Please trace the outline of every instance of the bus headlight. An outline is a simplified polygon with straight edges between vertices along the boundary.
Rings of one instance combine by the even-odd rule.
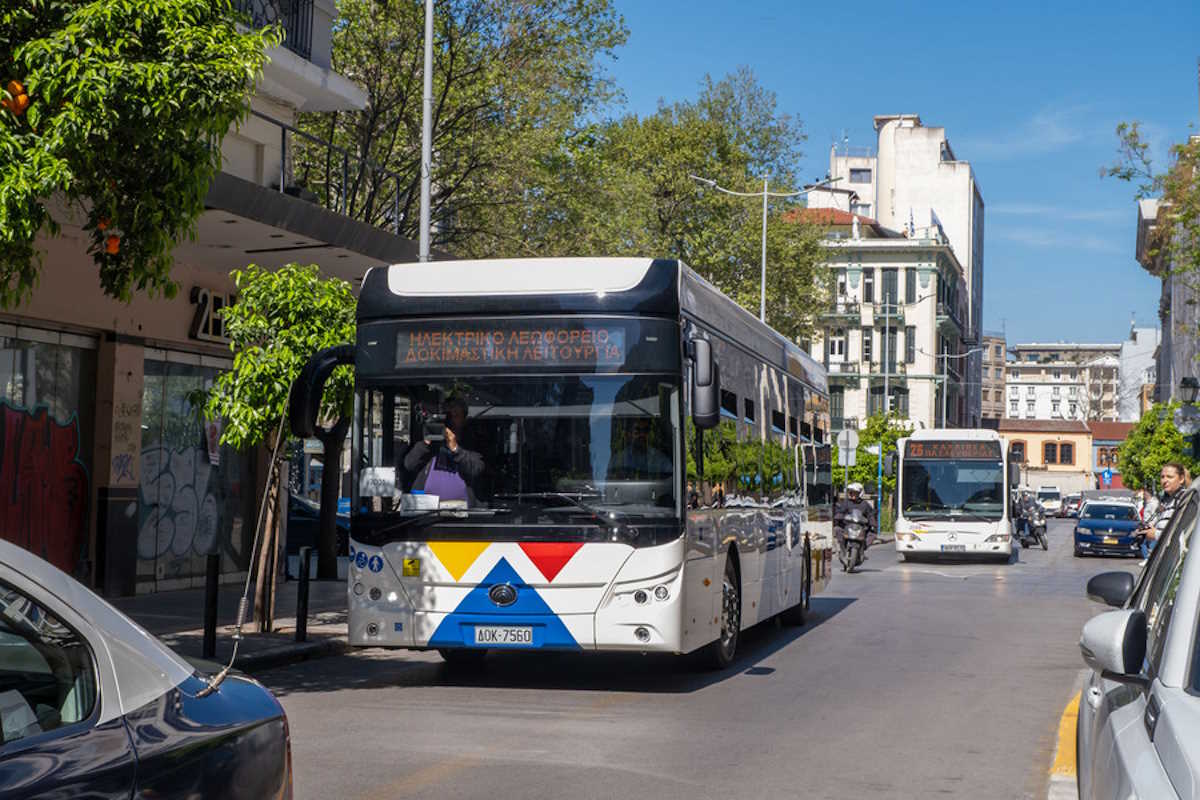
[[[896,532],[896,539],[901,542],[912,542],[919,541],[920,537],[914,532]]]
[[[1005,533],[996,533],[986,538],[984,542],[991,543],[1002,543],[1010,539],[1011,534]]]

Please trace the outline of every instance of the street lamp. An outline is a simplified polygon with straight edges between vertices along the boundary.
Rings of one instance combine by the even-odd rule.
[[[764,177],[762,192],[740,192],[727,189],[718,185],[716,181],[698,176],[690,173],[688,177],[725,194],[738,197],[762,197],[763,204],[760,290],[760,321],[765,322],[766,259],[766,244],[768,199],[772,197],[777,198],[789,198],[802,196],[810,192],[829,185],[841,179],[840,177],[828,179],[796,192],[782,193],[768,191],[769,178]]]
[[[889,354],[888,340],[890,329],[890,310],[891,306],[881,286],[882,305],[884,312],[884,326],[882,347],[883,351],[881,366],[883,371],[884,385],[884,407],[885,413],[890,413],[890,383],[889,378],[890,374],[888,354]],[[906,300],[906,305],[915,305],[928,299],[936,297],[936,292],[915,298],[910,304]],[[894,302],[899,307],[899,302],[897,298]],[[899,292],[899,286],[897,281],[897,297]]]
[[[987,347],[976,347],[961,354],[953,355],[948,353],[934,354],[921,350],[920,352],[925,355],[944,358],[942,380],[943,384],[942,411],[941,419],[942,423],[942,427],[946,427],[948,387],[948,365],[945,360],[952,358],[959,359],[966,358],[975,353],[986,351]]]
[[[432,107],[432,77],[434,0],[425,0],[424,9],[424,59],[422,125],[421,177],[419,231],[419,261],[426,262],[430,260],[431,192]]]

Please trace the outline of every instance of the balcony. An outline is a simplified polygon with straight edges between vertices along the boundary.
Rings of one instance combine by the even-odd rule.
[[[829,308],[822,311],[820,315],[821,319],[833,322],[839,321],[844,322],[852,322],[856,325],[860,324],[861,320],[861,304],[857,302],[843,301],[838,301]]]
[[[281,25],[284,35],[284,47],[305,59],[310,59],[312,54],[314,0],[234,0],[234,6],[236,10],[248,16],[252,27],[260,28],[275,24]]]
[[[886,370],[886,378],[890,383],[898,385],[906,383],[907,379],[907,365],[903,362],[897,361],[890,363],[873,363],[871,366],[871,372],[870,377],[873,384],[882,384],[885,378],[885,368]]]
[[[848,430],[857,430],[859,427],[859,422],[857,417],[839,417],[835,416],[831,418],[831,430],[835,431]]]
[[[904,307],[898,301],[887,301],[885,302],[875,303],[873,308],[874,318],[874,324],[880,325],[884,323],[902,325],[904,324]]]
[[[859,362],[844,361],[839,362],[831,362],[827,364],[827,372],[829,380],[833,381],[852,382],[857,383],[860,376],[860,366]]]
[[[947,330],[947,329],[961,332],[962,328],[962,324],[958,314],[954,307],[943,302],[938,302],[936,308],[936,321],[939,329]]]

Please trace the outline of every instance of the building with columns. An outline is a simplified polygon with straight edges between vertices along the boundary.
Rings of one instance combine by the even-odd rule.
[[[833,430],[858,426],[866,417],[890,408],[920,427],[964,426],[969,418],[961,354],[964,348],[965,288],[962,269],[943,231],[935,227],[915,230],[910,237],[892,231],[867,218],[834,209],[808,209],[800,213],[807,221],[827,227],[826,252],[832,290],[831,303],[819,319],[820,330],[812,340],[812,355],[827,365]]]
[[[0,492],[10,500],[0,506],[0,535],[29,549],[110,596],[202,585],[207,554],[220,553],[222,580],[239,580],[249,567],[256,503],[265,475],[261,454],[237,452],[218,444],[219,426],[201,420],[196,399],[231,362],[220,311],[235,300],[231,271],[253,262],[270,269],[292,261],[318,264],[324,273],[357,284],[369,266],[416,259],[416,244],[307,200],[288,174],[290,130],[299,113],[359,109],[367,103],[364,90],[331,69],[331,34],[335,12],[333,0],[240,0],[236,4],[260,23],[283,20],[286,43],[273,50],[252,102],[252,115],[223,141],[224,167],[211,184],[195,240],[179,244],[171,277],[181,286],[175,298],[138,296],[126,304],[103,295],[80,221],[60,208],[61,236],[40,241],[41,279],[28,302],[0,315]]]

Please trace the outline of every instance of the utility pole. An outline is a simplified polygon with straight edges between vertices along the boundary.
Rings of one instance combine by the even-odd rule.
[[[421,184],[419,231],[419,261],[424,262],[430,261],[431,191],[432,105],[433,24],[434,14],[433,0],[425,0],[424,73],[422,131]]]
[[[760,321],[765,322],[766,265],[767,241],[767,218],[769,193],[768,188],[768,178],[764,176],[763,187],[763,205],[762,228],[761,259],[760,290]]]

